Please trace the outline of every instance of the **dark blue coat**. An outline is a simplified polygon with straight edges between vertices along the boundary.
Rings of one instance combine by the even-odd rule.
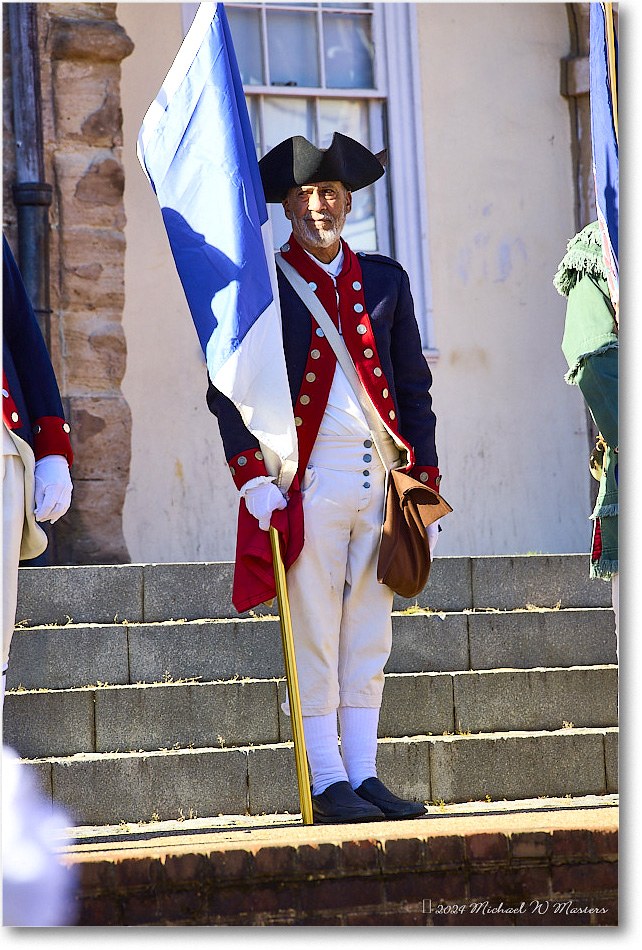
[[[20,273],[7,241],[3,234],[3,419],[13,432],[31,445],[37,459],[50,454],[65,455],[71,465],[72,457],[68,426],[65,422],[60,394],[48,352]]]
[[[360,253],[354,257],[344,243],[344,250],[361,270],[363,289],[361,298],[353,292],[352,272],[340,298],[363,299],[368,332],[374,339],[374,346],[364,350],[360,343],[372,338],[358,336],[353,330],[364,318],[353,313],[349,306],[342,320],[344,337],[361,378],[370,384],[369,392],[382,419],[390,426],[392,417],[399,434],[414,453],[412,474],[419,478],[422,471],[430,473],[423,478],[436,488],[439,480],[435,435],[435,420],[430,392],[432,377],[423,354],[407,273],[396,261],[380,255]],[[285,358],[295,416],[310,426],[299,429],[299,475],[307,463],[325,405],[337,359],[328,344],[322,347],[316,332],[316,322],[282,273],[278,272]],[[206,399],[210,410],[217,415],[226,456],[238,487],[256,475],[265,474],[257,440],[249,433],[234,405],[210,383]],[[307,280],[332,281],[289,239],[295,253],[291,262]],[[314,407],[314,398],[303,406],[300,401],[301,393],[313,391],[306,384],[306,374],[312,369],[320,379],[321,404]],[[320,352],[315,362],[310,359],[311,352]],[[332,314],[332,300],[325,308]],[[377,387],[377,380],[383,380],[384,387]],[[375,353],[367,360],[363,353]],[[241,468],[236,462],[239,458],[244,460]],[[381,391],[387,394],[386,399],[380,398]]]

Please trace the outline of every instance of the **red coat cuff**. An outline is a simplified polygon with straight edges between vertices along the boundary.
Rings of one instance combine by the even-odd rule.
[[[34,437],[34,452],[36,461],[48,455],[63,455],[67,460],[70,467],[73,461],[73,455],[69,435],[70,427],[64,419],[57,417],[42,417],[37,420],[32,429]]]
[[[240,490],[247,481],[260,476],[269,476],[264,460],[263,454],[260,450],[250,449],[250,450],[240,453],[228,462],[229,467],[236,486]]]
[[[415,479],[424,483],[436,491],[440,491],[441,476],[437,467],[429,466],[417,466],[412,467],[408,474]]]

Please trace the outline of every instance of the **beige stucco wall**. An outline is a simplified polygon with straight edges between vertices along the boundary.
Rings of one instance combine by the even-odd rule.
[[[586,423],[580,394],[563,383],[564,361],[560,351],[564,306],[550,282],[573,228],[573,184],[568,106],[559,93],[559,59],[569,52],[564,4],[418,4],[418,13],[435,328],[440,357],[434,370],[439,449],[445,495],[456,510],[445,522],[439,550],[443,554],[469,554],[582,551],[589,545]],[[122,388],[133,414],[131,478],[124,511],[124,531],[132,561],[232,559],[234,552],[236,494],[225,464],[216,422],[205,407],[205,368],[169,249],[156,200],[135,155],[136,137],[146,109],[155,96],[182,39],[180,4],[120,3],[117,16],[137,47],[122,67],[127,252],[124,324],[128,350],[127,369]]]
[[[560,350],[565,306],[550,282],[574,229],[573,182],[568,105],[559,92],[560,58],[570,52],[565,4],[473,4],[419,3],[418,17],[425,153],[436,342],[441,357],[434,370],[434,398],[438,421],[437,433],[444,494],[456,511],[445,521],[439,549],[442,554],[472,554],[586,551],[590,544],[588,450],[585,413],[579,391],[562,381],[566,366]]]
[[[123,321],[127,342],[127,368],[122,387],[133,416],[131,475],[123,515],[124,532],[132,561],[232,560],[235,548],[236,492],[224,458],[217,423],[205,404],[206,372],[201,350],[171,254],[157,201],[136,157],[136,139],[146,110],[158,92],[182,40],[181,4],[119,3],[118,19],[136,45],[132,56],[123,63],[122,84],[127,251],[125,275],[125,308]]]

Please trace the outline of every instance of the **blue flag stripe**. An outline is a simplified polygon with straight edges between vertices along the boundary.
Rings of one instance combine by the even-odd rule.
[[[609,287],[615,303],[619,296],[619,273],[618,266],[619,244],[619,152],[613,108],[612,81],[617,85],[617,38],[615,38],[615,77],[610,76],[605,5],[601,3],[590,3],[590,98],[592,149],[597,211],[602,235],[605,262],[609,278]]]

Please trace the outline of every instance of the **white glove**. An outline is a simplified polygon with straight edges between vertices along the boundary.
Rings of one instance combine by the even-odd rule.
[[[73,488],[69,471],[69,467],[66,457],[59,455],[47,455],[37,461],[35,467],[35,519],[40,522],[49,521],[53,524],[66,513],[70,505]]]
[[[274,511],[284,509],[287,503],[283,495],[273,482],[256,485],[246,490],[243,494],[247,508],[251,515],[258,520],[260,530],[269,531],[271,517]]]
[[[436,521],[427,526],[427,534],[431,559],[432,559],[434,550],[438,539],[439,533],[438,521]]]

